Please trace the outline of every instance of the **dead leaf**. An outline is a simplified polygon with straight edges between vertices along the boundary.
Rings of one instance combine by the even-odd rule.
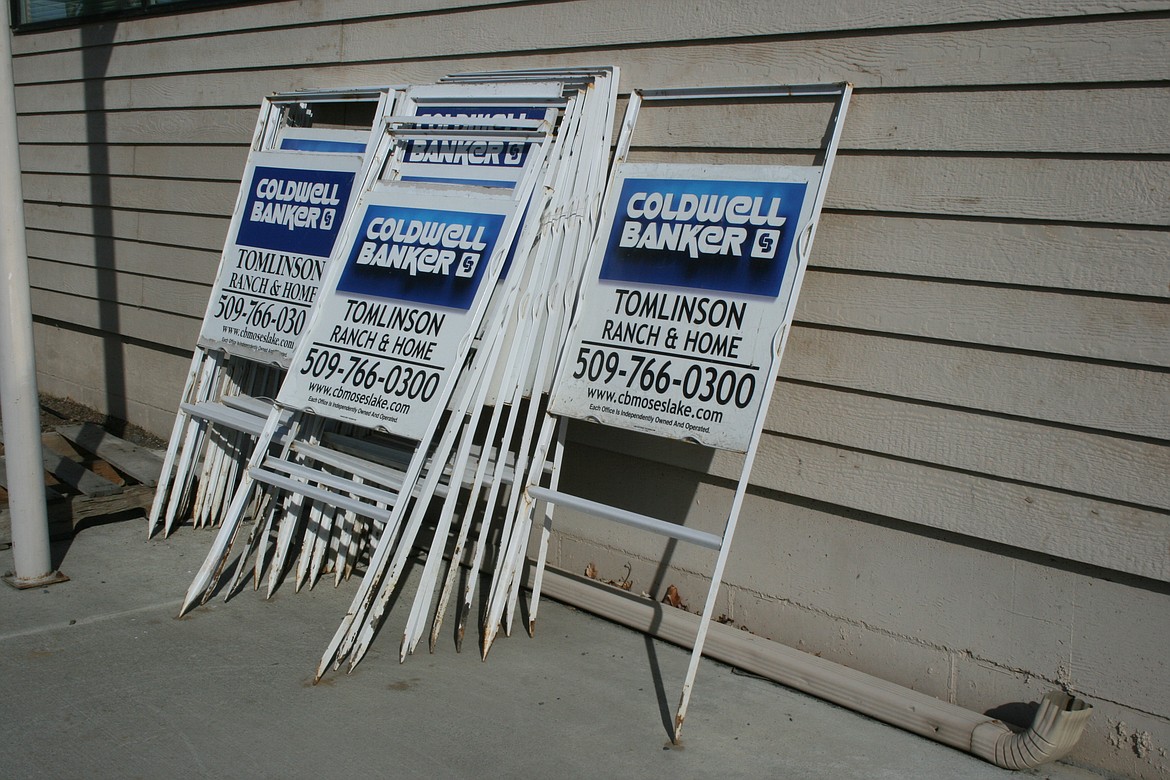
[[[597,569],[594,563],[590,562],[587,566],[584,573],[587,578],[593,579],[597,579]]]
[[[682,600],[676,585],[670,584],[667,589],[663,601],[673,607],[683,609],[687,609],[687,604]]]

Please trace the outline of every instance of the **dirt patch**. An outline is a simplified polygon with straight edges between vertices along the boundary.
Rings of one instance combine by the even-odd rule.
[[[70,399],[60,398],[40,393],[41,430],[46,432],[65,424],[86,422],[95,423],[116,436],[143,447],[151,449],[164,449],[167,443],[157,436],[135,425],[104,414]]]

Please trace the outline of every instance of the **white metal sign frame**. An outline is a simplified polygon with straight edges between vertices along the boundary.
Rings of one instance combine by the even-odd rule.
[[[326,274],[326,293],[334,303],[317,305],[293,359],[297,371],[287,376],[212,548],[189,590],[181,612],[209,596],[223,568],[254,486],[259,482],[385,523],[391,545],[407,502],[395,500],[399,490],[413,493],[458,373],[450,368],[461,367],[518,226],[517,211],[531,196],[547,147],[547,123],[530,121],[527,128],[468,131],[468,137],[532,141],[535,148],[515,189],[398,182],[393,175],[405,141],[461,132],[410,127],[412,117],[387,117],[360,200],[342,229],[344,237]],[[296,463],[321,457],[297,454],[313,446],[319,429],[303,429],[303,423],[333,420],[386,429],[382,396],[409,396],[428,397],[408,432],[415,445],[401,477],[369,463],[351,465],[389,488],[363,490],[346,476],[338,480],[321,469]],[[394,350],[394,333],[426,318],[430,330],[452,313],[455,299],[471,313],[454,339],[442,340],[444,371],[433,371],[375,355],[355,355],[347,362],[341,350],[322,349],[321,343],[337,341],[339,329],[358,328],[389,352]],[[358,292],[371,279],[344,281],[348,274],[372,270],[378,277],[370,290],[387,301],[378,304],[378,322],[344,323],[359,302],[369,314],[371,302]],[[276,578],[300,519],[300,500],[281,517],[273,574]],[[316,379],[326,396],[339,389],[355,394],[343,404],[325,403],[300,389]],[[284,409],[292,411],[292,434],[281,436]],[[438,342],[416,348],[430,350],[430,363],[439,363]],[[479,205],[490,206],[481,224],[469,215]],[[404,382],[408,366],[420,379]],[[474,264],[464,252],[478,255]],[[472,273],[460,280],[463,269]]]
[[[539,505],[545,507],[530,615],[530,632],[534,625],[554,506],[560,506],[718,551],[675,718],[673,740],[678,744],[704,643],[747,487],[838,145],[852,89],[850,84],[644,91],[641,102],[669,101],[675,105],[712,100],[814,98],[832,100],[833,107],[818,165],[807,168],[756,169],[668,165],[638,166],[616,160],[602,225],[596,236],[569,338],[561,352],[551,408],[545,418],[517,524],[525,533],[515,535],[499,566],[499,587],[490,599],[483,648],[486,657],[510,600],[513,604],[528,544],[526,532]],[[722,534],[715,534],[564,493],[537,467],[563,437],[564,420],[569,416],[627,428],[633,419],[649,434],[696,441],[745,453]],[[703,392],[709,367],[716,371],[710,399],[715,401],[726,369],[686,351],[653,356],[660,360],[678,360],[684,365],[647,368],[655,343],[614,344],[613,334],[626,325],[630,341],[647,340],[656,320],[663,318],[657,338],[663,340],[684,305],[696,319],[700,298],[706,298],[706,320],[718,305],[721,309],[720,326],[733,323],[748,365],[760,364],[750,375],[741,363],[726,397],[733,406],[745,375],[757,377],[740,413],[725,417],[730,423],[720,432],[710,418],[706,430],[685,430],[694,414],[668,411]],[[635,382],[639,393],[659,393],[652,401],[664,405],[648,421],[600,408],[606,382]],[[623,316],[624,304],[636,290],[654,302]],[[748,319],[751,304],[768,300],[759,315]],[[746,331],[750,323],[764,331],[762,340]],[[775,266],[779,261],[784,269],[755,269],[752,264]],[[781,190],[771,189],[776,182],[795,186]],[[799,209],[785,205],[799,196]],[[603,339],[608,322],[610,340]]]
[[[237,481],[255,435],[256,415],[223,406],[233,398],[274,394],[316,292],[322,269],[349,206],[358,197],[353,182],[372,161],[372,130],[393,106],[397,94],[391,86],[277,93],[262,100],[249,155],[212,294],[186,380],[148,520],[148,537],[160,527],[169,534],[198,483],[191,512],[198,526],[218,516],[225,495]],[[295,125],[311,120],[315,107],[325,104],[373,104],[373,126],[360,130]],[[266,247],[264,235],[283,218],[286,233],[314,232],[315,255],[305,255],[283,235],[278,238],[279,247]],[[307,269],[307,279],[285,278],[299,269]],[[256,338],[242,338],[239,331],[255,329]],[[304,168],[305,181],[298,182],[298,168]],[[227,327],[234,329],[231,338],[223,339]],[[210,421],[201,408],[218,418]],[[195,468],[202,453],[202,469]]]
[[[500,485],[521,465],[531,435],[525,427],[518,450],[512,442],[518,415],[517,401],[534,362],[549,354],[532,352],[535,335],[548,324],[547,290],[559,290],[571,279],[573,252],[562,257],[557,251],[567,222],[583,216],[585,211],[575,207],[574,195],[599,197],[599,186],[582,177],[605,167],[598,164],[608,147],[601,119],[612,116],[613,82],[598,78],[604,88],[594,92],[585,85],[567,94],[541,190],[543,203],[540,208],[532,207],[507,280],[507,290],[494,301],[494,314],[487,320],[472,370],[465,371],[462,397],[471,399],[462,418],[452,414],[442,441],[435,454],[430,472],[435,476],[457,440],[458,449],[446,470],[450,485],[462,484],[470,495],[456,542],[455,561],[461,558],[470,524],[477,515],[477,495],[491,483],[476,551],[476,567],[482,554]],[[372,564],[362,584],[362,597],[355,602],[323,656],[317,677],[348,659],[351,669],[360,661],[376,631],[410,549],[404,540],[380,585],[376,579],[381,567]],[[401,657],[412,651],[424,631],[424,618],[437,582],[441,556],[431,554],[427,560],[402,640]],[[443,549],[453,522],[458,491],[451,490],[439,511],[431,550]],[[431,475],[420,492],[402,539],[412,538],[428,510],[426,502],[434,494]],[[449,569],[440,604],[446,604],[458,565]],[[476,433],[487,406],[493,407],[485,437]],[[502,438],[497,438],[502,413],[507,415]],[[442,618],[442,606],[436,612],[433,634]],[[516,86],[498,85],[491,91],[516,90]]]

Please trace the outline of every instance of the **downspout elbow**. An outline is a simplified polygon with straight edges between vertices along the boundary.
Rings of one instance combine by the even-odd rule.
[[[1000,721],[991,720],[978,724],[971,734],[971,753],[1004,768],[1015,770],[1035,767],[1066,756],[1078,742],[1093,708],[1084,701],[1055,690],[1043,696],[1030,728],[1022,732],[1014,732]]]

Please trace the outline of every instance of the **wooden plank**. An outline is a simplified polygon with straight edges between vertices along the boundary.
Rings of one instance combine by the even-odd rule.
[[[132,146],[90,145],[83,143],[69,145],[24,143],[21,147],[22,170],[26,173],[73,174],[104,173],[119,176],[140,176],[233,182],[238,185],[244,170],[248,149],[245,138],[233,146],[191,146],[170,144],[166,137],[158,137],[151,146]]]
[[[375,59],[388,48],[384,39],[375,50],[357,53],[354,64],[292,62],[278,68],[265,61],[243,70],[217,72],[214,90],[208,89],[204,60],[191,72],[146,71],[131,80],[76,81],[81,71],[63,71],[53,83],[17,84],[17,103],[21,113],[92,109],[121,110],[132,108],[248,107],[268,92],[334,84],[378,83],[386,80],[388,67],[400,83],[428,83],[452,71],[495,68],[578,65],[584,60],[613,63],[623,68],[622,89],[777,82],[779,73],[785,82],[800,82],[850,79],[861,92],[868,88],[955,88],[964,86],[1111,83],[1163,78],[1147,70],[1166,62],[1164,20],[1100,21],[1082,24],[1059,24],[1026,29],[982,29],[822,40],[787,39],[782,47],[771,42],[701,44],[665,44],[659,47],[602,49],[596,52],[548,52],[535,45],[516,55],[470,55],[464,58],[379,61]],[[894,50],[900,41],[907,50]]]
[[[824,214],[812,254],[812,266],[859,271],[1142,296],[1170,298],[1170,233],[1165,230],[916,217],[840,212]]]
[[[1170,301],[1150,301],[1077,294],[844,273],[808,272],[796,312],[797,320],[807,323],[1005,348],[1170,368]]]
[[[62,500],[63,494],[50,485],[44,485],[45,497],[48,502]],[[0,455],[0,488],[7,490],[8,486],[6,471],[6,455]],[[2,443],[2,436],[0,436],[0,443]],[[4,538],[0,532],[0,539]]]
[[[1170,438],[1170,416],[1150,412],[1165,408],[1165,399],[1170,397],[1170,374],[1160,371],[1056,358],[870,334],[797,326],[792,331],[780,373],[785,378],[859,391],[1076,426],[1089,429],[1164,440]]]
[[[101,427],[91,423],[84,423],[77,425],[57,426],[55,430],[72,443],[110,463],[115,469],[129,475],[142,484],[151,487],[156,485],[161,472],[162,460],[151,451],[115,436]]]
[[[1170,472],[1170,445],[1024,420],[793,382],[782,381],[778,384],[765,426],[769,432],[939,467],[948,468],[1156,509],[1170,510],[1170,485],[1164,476]]]
[[[227,234],[230,220],[230,213],[223,216],[186,215],[155,212],[144,212],[139,216],[137,237],[144,241],[213,250],[218,253],[222,252]]]
[[[753,481],[762,486],[913,523],[1165,581],[1170,579],[1170,518],[1163,512],[1155,512],[1021,484],[911,463],[809,442],[792,443],[776,436],[762,442]]]
[[[29,229],[26,233],[29,258],[72,264],[92,269],[96,265],[103,269],[121,273],[159,276],[164,278],[181,276],[188,280],[210,280],[214,278],[220,259],[219,251],[175,246],[163,246],[130,240],[96,238],[92,236]]]
[[[204,215],[231,215],[239,189],[239,182],[208,182],[193,180],[176,180],[96,175],[92,176],[58,175],[30,173],[21,176],[26,200],[65,205],[108,206],[118,209],[136,209]]]
[[[645,31],[629,29],[605,37],[588,33],[599,25],[573,28],[556,17],[556,25],[517,24],[511,19],[486,19],[475,13],[465,18],[470,28],[454,33],[455,15],[421,18],[430,28],[398,25],[370,38],[370,24],[257,32],[114,47],[108,59],[89,55],[96,64],[87,71],[81,50],[22,57],[13,62],[15,83],[23,86],[82,78],[114,78],[194,72],[205,90],[209,63],[215,65],[217,87],[221,73],[258,68],[324,68],[343,61],[364,62],[361,68],[346,69],[351,76],[366,73],[374,78],[354,78],[348,83],[377,83],[384,80],[392,61],[395,81],[417,84],[456,70],[553,66],[595,61],[621,66],[624,88],[775,83],[779,73],[789,83],[849,80],[859,88],[935,87],[1158,81],[1170,77],[1170,20],[1144,17],[1006,26],[946,28],[837,37],[791,37],[780,45],[771,37],[743,41],[665,42],[658,46],[643,46]],[[317,84],[336,83],[325,70],[312,79]],[[289,75],[274,82],[273,88],[285,88]],[[252,101],[242,95],[234,105],[245,106]],[[375,61],[393,51],[394,60]]]
[[[202,317],[186,317],[172,313],[77,297],[52,290],[33,288],[31,294],[33,312],[37,316],[96,330],[106,333],[116,333],[126,338],[137,339],[167,347],[194,345]]]
[[[171,145],[152,145],[135,147],[135,174],[145,176],[164,176],[174,178],[193,178],[229,182],[238,188],[245,169],[252,129],[250,125],[247,132],[237,139],[238,143],[231,146],[205,147],[201,146],[179,147]],[[252,112],[251,117],[254,122],[256,112]]]
[[[1170,88],[1114,87],[1053,89],[856,92],[841,141],[843,150],[866,150],[1112,154],[1170,154],[1170,139],[1162,130],[1170,121]],[[205,178],[239,178],[254,123],[255,109],[224,107],[109,112],[103,115],[98,148],[87,145],[95,136],[92,113],[64,113],[56,112],[20,116],[18,123],[24,171],[88,172]],[[737,105],[703,104],[680,107],[646,104],[638,120],[638,141],[641,146],[767,148],[818,148],[828,115],[827,103],[784,103],[781,107],[767,101]],[[114,144],[146,144],[136,150]]]
[[[199,318],[203,318],[211,286],[211,278],[204,283],[117,272],[111,269],[47,261],[30,257],[28,264],[31,287],[107,302],[117,302],[125,305]]]
[[[1170,519],[1166,514],[1048,489],[854,451],[814,442],[768,435],[761,442],[752,476],[752,485],[876,515],[1160,580],[1170,580]],[[579,425],[571,430],[575,448],[584,445],[600,449],[596,457],[638,457],[662,464],[709,473],[724,480],[737,477],[742,457],[598,426]]]
[[[827,202],[838,208],[877,209],[925,214],[951,214],[966,217],[974,216],[1155,226],[1160,228],[1170,224],[1170,163],[1151,160],[1038,159],[850,156],[838,159]]]
[[[826,201],[826,208],[951,216],[1023,219],[1162,227],[1170,223],[1170,160],[1128,160],[936,156],[840,155]],[[239,183],[110,176],[60,176],[31,173],[22,176],[26,200],[67,205],[109,205],[118,208],[209,215],[231,213],[239,188]],[[770,154],[666,153],[643,151],[631,159],[649,161],[770,164],[780,163]],[[1102,198],[1100,192],[1109,192],[1112,197]]]
[[[77,461],[58,452],[53,449],[53,434],[47,434],[42,437],[44,444],[42,458],[46,470],[60,481],[88,496],[95,497],[112,495],[122,491],[122,487],[90,470]]]
[[[134,519],[143,517],[150,507],[154,490],[145,486],[131,486],[121,493],[109,496],[93,497],[81,495],[54,502],[47,506],[50,541],[68,540],[79,530],[91,522]],[[0,513],[0,540],[11,540],[11,512],[6,506]]]
[[[139,232],[140,212],[116,209],[72,206],[58,204],[38,203],[26,200],[24,207],[26,228],[36,228],[54,231],[63,231],[91,237],[98,241],[113,236],[134,239],[142,237]]]
[[[249,143],[255,127],[257,112],[255,108],[217,107],[127,112],[107,112],[96,118],[92,113],[52,113],[24,115],[18,118],[18,136],[22,141],[43,144],[77,143],[126,144],[152,143],[217,145]]]
[[[130,211],[130,210],[45,204],[26,201],[24,210],[27,228],[59,231],[92,238],[96,243],[111,239],[139,240],[164,246],[181,246],[222,252],[229,221],[229,216],[210,217],[197,215]]]
[[[1065,154],[1165,154],[1170,151],[1170,141],[1163,129],[1170,123],[1170,89],[1111,86],[1107,88],[959,89],[948,91],[889,90],[854,93],[841,139],[841,150],[934,151],[1012,153],[1045,152]],[[692,105],[646,104],[638,116],[637,144],[649,147],[819,148],[828,114],[825,104],[762,101],[730,106],[718,103]]]
[[[120,175],[130,175],[135,173],[135,148],[128,146],[91,145],[82,140],[71,145],[36,143],[40,140],[34,131],[27,132],[21,131],[21,168],[24,173],[86,174],[93,173],[110,173]],[[45,115],[46,123],[51,124],[55,115]]]

